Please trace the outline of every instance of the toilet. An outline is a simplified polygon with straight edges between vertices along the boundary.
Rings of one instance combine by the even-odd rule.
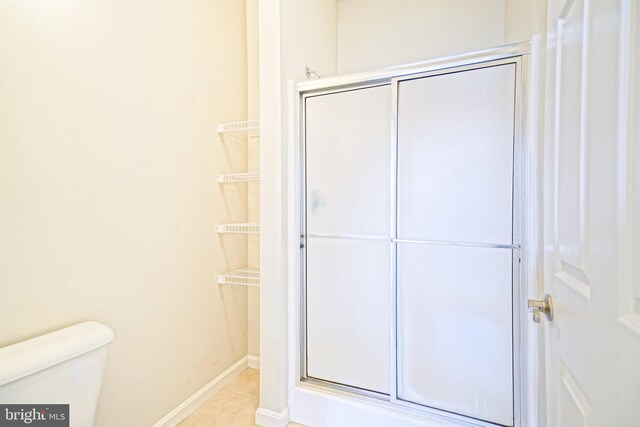
[[[113,338],[113,330],[97,322],[84,322],[5,347],[0,349],[0,404],[70,404],[70,427],[92,427],[104,372],[108,346]]]

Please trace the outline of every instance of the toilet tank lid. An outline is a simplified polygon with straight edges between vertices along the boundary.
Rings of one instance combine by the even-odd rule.
[[[14,381],[63,362],[103,346],[111,342],[113,338],[113,331],[108,327],[97,322],[90,321],[78,324],[11,345],[0,348],[0,386]]]

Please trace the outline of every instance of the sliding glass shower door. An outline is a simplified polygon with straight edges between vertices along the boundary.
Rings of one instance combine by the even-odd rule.
[[[308,377],[333,383],[381,393],[389,394],[389,349],[390,325],[389,310],[390,208],[390,91],[386,85],[315,96],[306,98],[305,147],[306,171],[306,368]]]
[[[407,80],[398,82],[397,286],[397,399],[505,425],[513,425],[513,342],[512,299],[514,248],[513,231],[515,64],[497,66]]]
[[[303,96],[303,166],[301,318],[302,322],[301,370],[303,379],[380,398],[409,411],[417,409],[487,425],[516,425],[517,355],[517,320],[514,316],[514,302],[518,297],[520,249],[519,234],[519,151],[517,143],[518,60],[502,60],[421,74],[407,75],[361,86],[313,92]]]

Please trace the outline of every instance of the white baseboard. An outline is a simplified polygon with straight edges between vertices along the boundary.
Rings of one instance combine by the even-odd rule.
[[[260,357],[258,356],[248,355],[248,367],[254,369],[260,369]]]
[[[172,411],[152,426],[155,427],[174,427],[196,410],[201,404],[224,386],[233,380],[239,374],[248,367],[249,356],[245,356],[228,369],[202,388]]]
[[[289,410],[287,406],[283,411],[279,413],[261,408],[257,408],[255,420],[256,424],[263,427],[286,427],[289,422]]]

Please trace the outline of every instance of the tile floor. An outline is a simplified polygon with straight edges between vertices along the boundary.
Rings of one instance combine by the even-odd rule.
[[[178,427],[255,427],[255,413],[259,403],[259,370],[247,368],[230,383],[224,387],[206,401],[192,414],[180,423]],[[295,423],[289,423],[290,427],[294,426],[305,427]]]

